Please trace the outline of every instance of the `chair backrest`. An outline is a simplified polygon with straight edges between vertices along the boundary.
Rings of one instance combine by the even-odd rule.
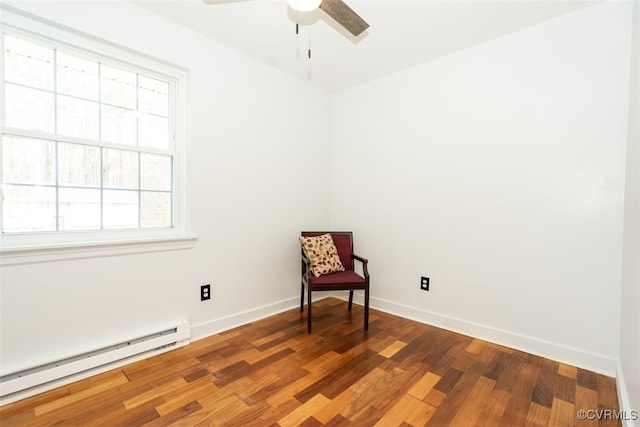
[[[352,232],[320,231],[303,231],[300,236],[308,236],[312,237],[329,233],[332,237],[340,258],[340,260],[346,270],[354,270],[352,255],[353,253],[353,245]]]

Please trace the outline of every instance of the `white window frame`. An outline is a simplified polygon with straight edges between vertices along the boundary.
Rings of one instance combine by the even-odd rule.
[[[153,75],[166,76],[175,81],[174,141],[173,174],[173,227],[160,229],[104,230],[88,231],[0,234],[0,266],[135,253],[193,248],[196,237],[188,231],[187,216],[186,161],[187,129],[187,105],[188,71],[183,68],[91,36],[62,27],[54,23],[32,18],[14,9],[0,5],[0,34],[8,33],[33,39],[46,40],[56,45],[85,54],[95,53],[106,60],[118,64],[129,64],[139,70],[147,70]],[[0,46],[2,53],[0,60],[0,114],[4,114],[4,56],[3,37],[0,37]],[[2,127],[2,132],[27,134],[37,138],[38,132],[28,132]],[[4,117],[0,117],[0,126],[4,126]]]

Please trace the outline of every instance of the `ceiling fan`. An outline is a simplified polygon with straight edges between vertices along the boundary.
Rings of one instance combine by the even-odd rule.
[[[319,8],[322,10],[353,35],[357,37],[369,27],[369,24],[366,22],[345,3],[341,0],[287,0],[287,2],[292,9],[302,12],[309,12]],[[207,5],[226,2],[229,0],[203,0]]]

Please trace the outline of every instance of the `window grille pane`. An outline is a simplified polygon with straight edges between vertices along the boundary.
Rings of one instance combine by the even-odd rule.
[[[137,101],[136,96],[136,74],[131,72],[116,69],[102,64],[101,69],[101,102],[130,109],[135,109]]]
[[[99,135],[98,131],[99,127],[98,117],[99,111],[98,104],[94,102],[82,100],[66,96],[60,95],[57,100],[58,110],[57,108],[58,120],[58,134],[93,139],[98,139]]]
[[[72,231],[77,230],[94,230],[100,228],[100,213],[101,209],[100,202],[100,190],[94,189],[60,188],[59,193],[59,216],[58,221],[60,230]]]
[[[2,233],[12,233],[173,227],[174,173],[173,137],[169,133],[174,127],[174,100],[170,95],[174,82],[147,76],[145,71],[133,65],[106,65],[100,60],[85,59],[81,48],[76,52],[61,44],[63,50],[7,34],[4,38],[4,80],[0,82],[1,105],[5,106],[3,129],[0,139],[0,176],[2,180]],[[86,58],[101,57],[99,53],[87,52]],[[103,58],[107,63],[118,64],[109,58]],[[34,138],[32,130],[44,135]]]
[[[59,184],[63,185],[76,186],[86,187],[85,186],[100,187],[100,148],[97,147],[66,143],[58,143]]]
[[[140,113],[138,118],[139,128],[139,145],[143,147],[151,147],[159,149],[169,149],[169,141],[168,137],[169,131],[168,122],[167,118]]]
[[[103,228],[108,229],[138,228],[138,192],[133,191],[105,190],[103,193]]]
[[[141,192],[141,227],[166,227],[171,226],[171,197],[170,193],[158,192]]]
[[[10,35],[4,35],[5,62],[5,77],[6,81],[20,84],[42,89],[53,90],[54,72],[54,50]]]
[[[105,148],[103,151],[103,183],[104,187],[113,188],[134,189],[138,189],[138,156],[137,152]]]
[[[98,67],[98,63],[79,58],[62,52],[58,52],[56,60],[57,68],[57,91],[61,93],[92,100],[97,101],[99,92]]]
[[[30,130],[39,130],[51,133],[54,133],[54,94],[39,90],[22,87],[7,83],[5,86],[5,113],[6,125],[10,127],[20,128]]]
[[[2,179],[3,183],[17,183],[34,185],[39,184],[55,184],[55,145],[52,141],[48,141],[26,138],[3,136],[2,141]]]
[[[136,145],[136,128],[137,124],[135,111],[104,105],[102,107],[102,140],[112,142],[130,145]]]
[[[168,98],[169,86],[167,82],[163,82],[156,79],[143,76],[139,76],[138,80],[139,84],[139,89],[138,93],[139,101],[139,110],[168,118]]]
[[[172,182],[172,167],[171,158],[167,156],[148,154],[143,153],[140,157],[140,169],[141,189],[146,190],[151,190],[170,191]]]
[[[55,188],[51,187],[19,186],[9,185],[4,184],[3,187],[3,232],[37,232],[54,231],[56,228],[56,193]]]

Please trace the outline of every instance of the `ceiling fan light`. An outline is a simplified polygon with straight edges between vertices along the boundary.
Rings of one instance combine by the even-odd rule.
[[[288,5],[293,9],[302,12],[308,12],[316,9],[321,5],[322,0],[287,0]]]

